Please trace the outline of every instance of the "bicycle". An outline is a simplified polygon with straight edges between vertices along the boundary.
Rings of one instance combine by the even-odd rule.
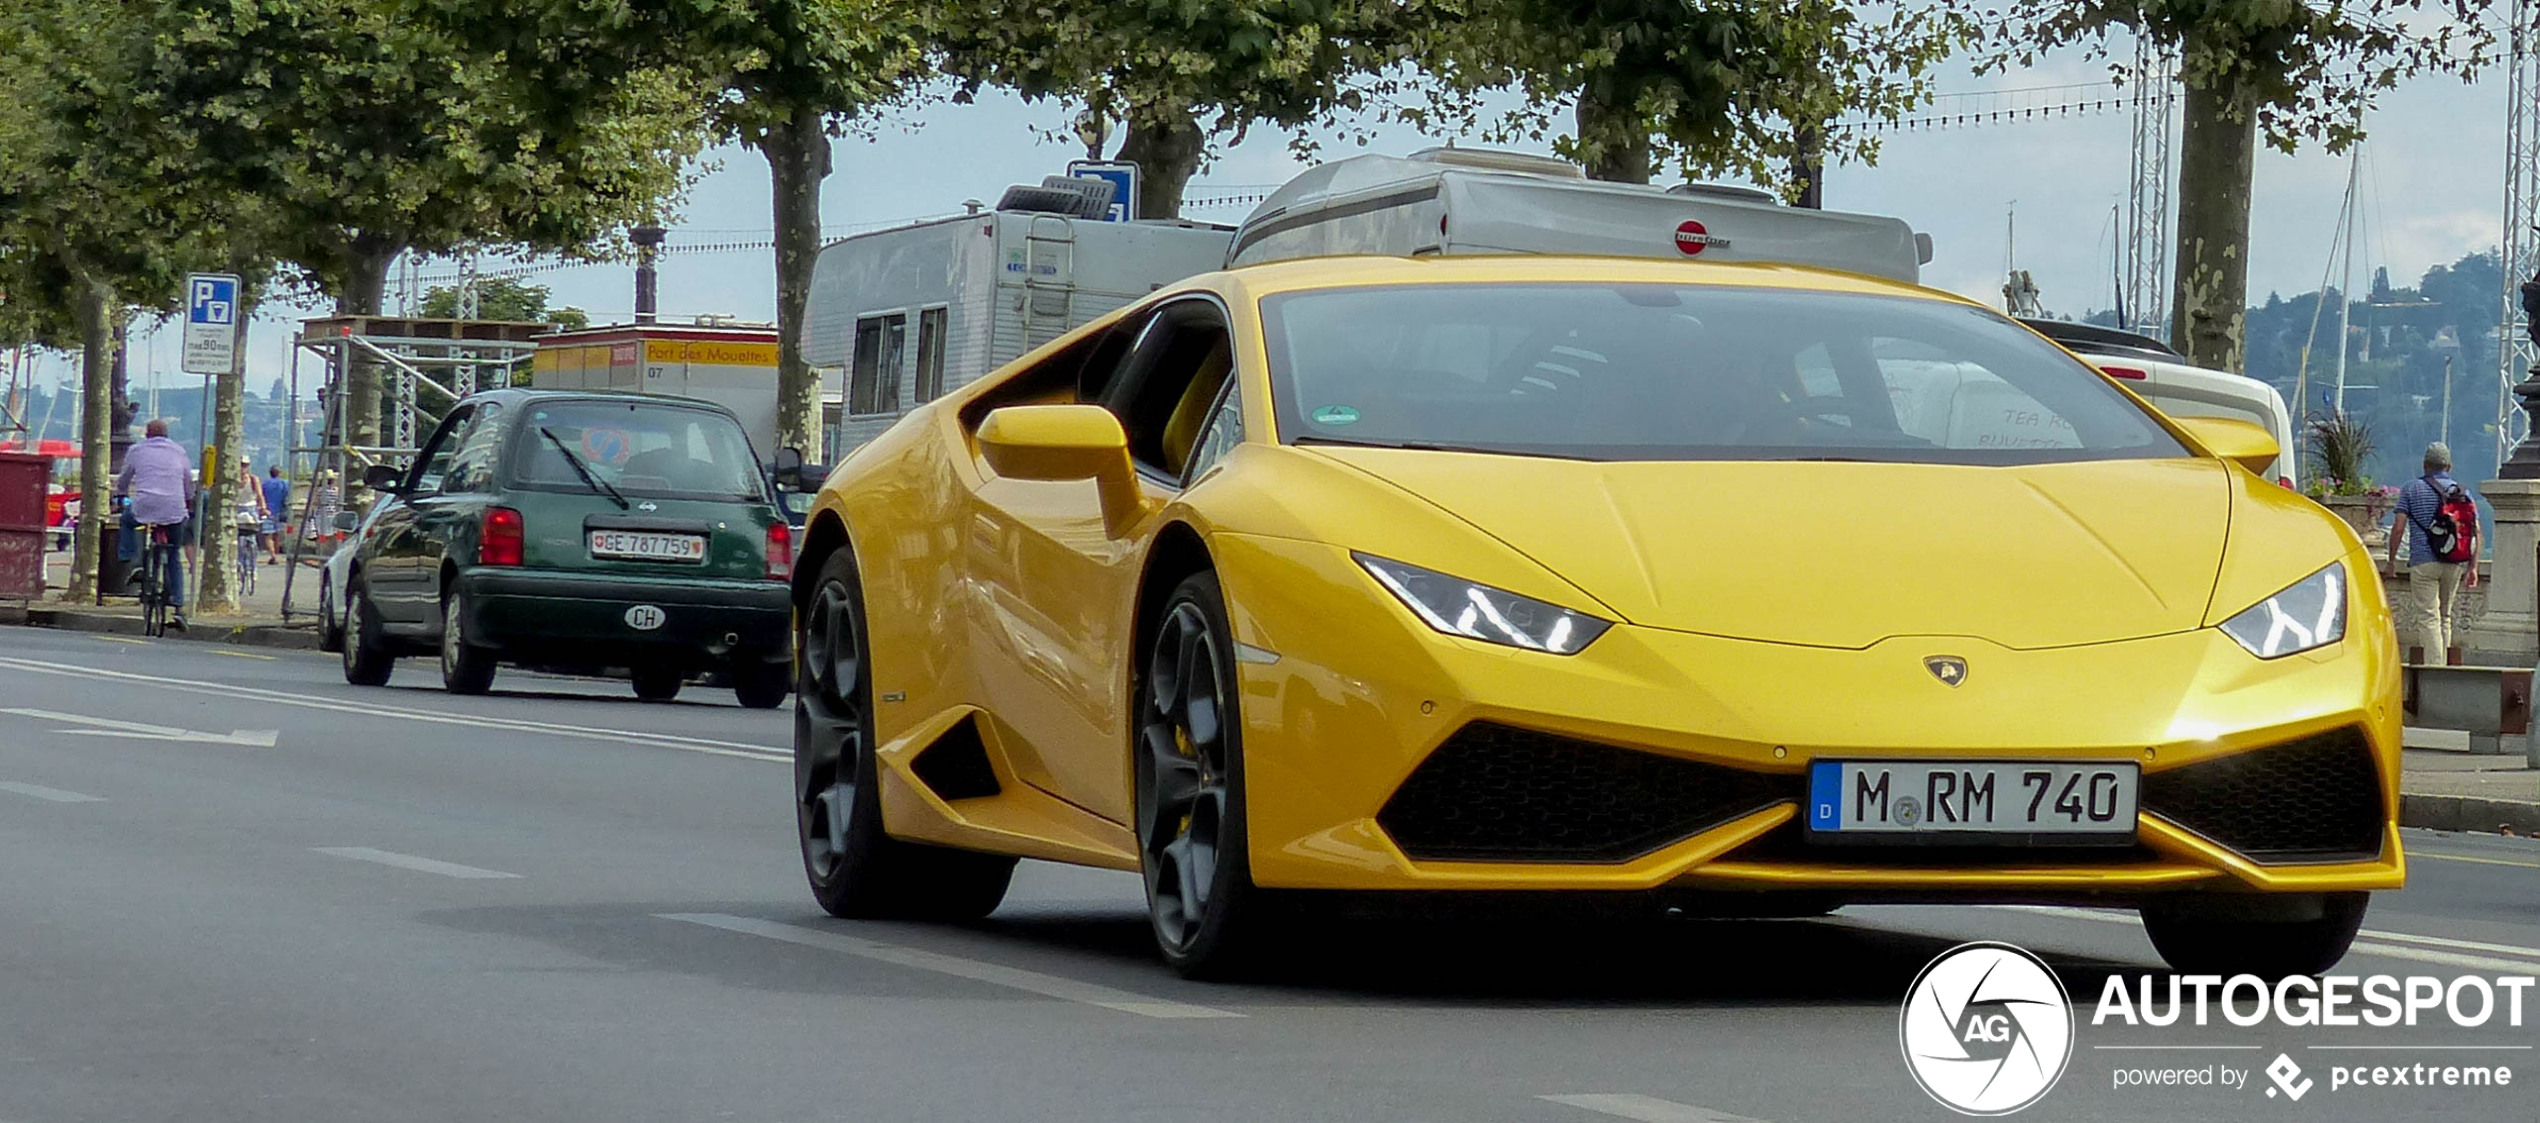
[[[167,524],[142,524],[145,535],[140,595],[145,635],[154,639],[164,635],[174,597],[169,595],[170,574],[177,572],[180,546],[172,533],[174,526]]]
[[[259,557],[258,522],[242,517],[236,528],[237,545],[234,562],[236,595],[243,597],[254,595]]]

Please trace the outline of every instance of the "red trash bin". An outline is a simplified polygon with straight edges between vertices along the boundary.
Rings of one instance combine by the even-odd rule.
[[[44,593],[44,541],[49,532],[45,498],[50,480],[50,458],[36,453],[0,452],[0,599],[36,600]]]

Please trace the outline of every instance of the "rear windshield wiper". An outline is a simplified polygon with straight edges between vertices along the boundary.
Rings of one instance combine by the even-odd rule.
[[[631,509],[631,504],[616,488],[599,478],[550,428],[541,427],[539,431],[563,456],[576,473],[594,492],[602,494],[622,510]]]

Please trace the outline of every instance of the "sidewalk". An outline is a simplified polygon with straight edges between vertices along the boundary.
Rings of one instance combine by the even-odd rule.
[[[2522,754],[2471,754],[2461,749],[2412,747],[2403,752],[2401,821],[2404,826],[2540,836],[2540,772],[2532,769]],[[2439,742],[2440,732],[2409,729],[2406,741],[2411,745]],[[2465,746],[2466,734],[2454,734]]]
[[[286,623],[282,610],[286,563],[258,566],[254,593],[242,598],[242,610],[236,613],[210,614],[188,610],[188,629],[167,633],[173,639],[314,650],[317,646],[316,618],[319,568],[308,558],[299,567],[291,591],[291,614]],[[69,552],[49,550],[46,556],[47,599],[22,606],[0,602],[0,623],[135,636],[142,633],[141,609],[132,597],[107,596],[104,604],[68,603]],[[200,580],[189,573],[189,582]]]

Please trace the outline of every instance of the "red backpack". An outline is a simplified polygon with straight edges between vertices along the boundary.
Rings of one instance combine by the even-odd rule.
[[[2457,483],[2450,484],[2447,491],[2430,476],[2422,478],[2437,495],[2438,505],[2431,522],[2419,522],[2411,514],[2410,518],[2425,536],[2428,547],[2439,561],[2454,563],[2469,562],[2475,558],[2478,518],[2475,503]]]

